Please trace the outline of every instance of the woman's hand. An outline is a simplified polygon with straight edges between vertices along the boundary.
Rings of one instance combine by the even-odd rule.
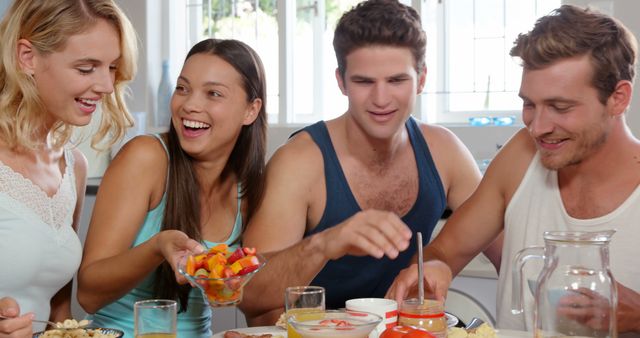
[[[157,246],[158,250],[164,257],[166,261],[170,264],[174,271],[178,283],[183,284],[187,283],[187,281],[183,275],[178,272],[178,264],[185,256],[189,255],[198,254],[204,251],[203,245],[190,238],[182,232],[177,230],[166,230],[159,233],[157,237]]]
[[[10,319],[0,319],[0,338],[29,338],[33,336],[32,327],[32,320],[34,315],[31,312],[20,316],[20,308],[16,301],[12,298],[8,297],[0,298],[0,315],[1,315]]]

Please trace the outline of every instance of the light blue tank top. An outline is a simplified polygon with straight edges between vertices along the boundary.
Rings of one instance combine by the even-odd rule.
[[[154,273],[151,273],[137,286],[124,296],[99,310],[95,315],[88,315],[87,319],[93,320],[92,326],[121,329],[125,333],[124,337],[134,337],[133,305],[137,300],[153,299],[153,291]],[[177,337],[192,338],[208,338],[212,336],[211,323],[212,311],[198,289],[192,289],[189,295],[189,304],[186,312],[179,313],[177,317]],[[166,190],[158,206],[148,212],[132,246],[135,247],[148,240],[160,231],[166,203]],[[237,213],[234,226],[231,234],[225,243],[229,245],[237,241],[241,233],[242,225],[240,185],[238,185]],[[209,248],[219,243],[203,240],[204,247]],[[153,135],[158,138],[169,156],[166,146],[159,135]]]

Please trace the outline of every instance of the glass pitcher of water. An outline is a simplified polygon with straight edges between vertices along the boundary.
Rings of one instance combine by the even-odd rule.
[[[545,247],[529,247],[519,251],[514,260],[512,312],[517,315],[523,312],[523,276],[522,272],[525,262],[531,259],[544,259],[544,264],[536,282],[530,283],[534,298],[534,338],[573,336],[594,337],[617,337],[616,322],[617,293],[614,280],[609,267],[609,242],[615,230],[596,232],[570,231],[552,231],[544,233]]]

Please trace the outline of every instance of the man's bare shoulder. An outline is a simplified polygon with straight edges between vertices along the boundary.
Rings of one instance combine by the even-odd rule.
[[[297,177],[312,177],[322,167],[323,161],[322,153],[317,145],[308,133],[303,131],[290,138],[286,143],[279,147],[269,160],[268,167],[269,172],[273,175],[273,171],[277,171],[287,175],[294,175]]]
[[[525,127],[514,134],[504,145],[492,161],[484,176],[483,181],[491,182],[501,189],[507,198],[507,201],[520,184],[536,152],[535,144]]]
[[[449,151],[460,147],[466,148],[462,142],[452,131],[445,127],[438,125],[429,124],[417,121],[423,135],[429,146],[430,150],[435,151],[441,150]]]
[[[535,143],[528,132],[526,128],[522,128],[513,135],[505,144],[498,153],[494,159],[494,162],[503,164],[501,166],[508,167],[514,164],[518,164],[521,166],[528,166],[536,151]],[[511,164],[505,163],[501,162],[508,162]]]
[[[450,130],[443,126],[435,124],[431,124],[416,120],[416,121],[424,136],[443,137],[456,137]]]
[[[475,166],[472,155],[464,143],[450,130],[442,126],[428,124],[420,122],[419,125],[425,140],[427,143],[431,154],[441,175],[451,170],[458,170],[462,164],[470,166]]]
[[[244,243],[250,246],[254,246],[260,251],[275,251],[284,249],[300,241],[304,234],[309,206],[319,188],[318,184],[325,181],[321,178],[323,173],[322,158],[320,151],[311,138],[306,132],[300,132],[290,139],[275,152],[267,164],[265,193],[262,203],[251,220],[243,237]]]

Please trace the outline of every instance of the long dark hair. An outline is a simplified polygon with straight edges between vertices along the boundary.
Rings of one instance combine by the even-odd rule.
[[[262,99],[262,106],[255,121],[251,124],[243,126],[221,176],[222,180],[228,178],[230,174],[235,174],[241,187],[240,194],[247,207],[247,214],[243,225],[248,223],[263,197],[266,142],[266,85],[263,65],[257,53],[247,45],[237,40],[206,39],[194,45],[187,55],[185,62],[192,56],[198,54],[211,54],[221,58],[234,67],[237,72],[241,75],[248,102],[252,102],[256,99]],[[175,229],[180,230],[195,240],[202,241],[200,229],[201,222],[200,215],[199,183],[192,162],[192,158],[182,150],[175,128],[171,125],[169,131],[164,137],[169,151],[169,175],[167,179],[166,204],[162,226],[162,230]],[[174,272],[170,265],[165,260],[156,271],[153,295],[158,298],[180,300],[180,311],[185,311],[188,304],[188,294],[191,289],[189,285],[180,286],[176,283]]]

